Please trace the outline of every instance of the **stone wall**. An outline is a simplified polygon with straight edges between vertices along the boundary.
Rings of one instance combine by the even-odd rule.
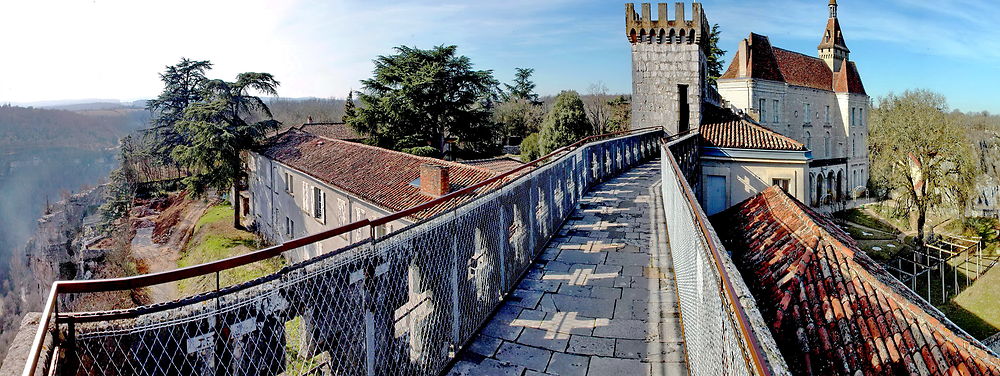
[[[697,128],[700,124],[701,116],[701,99],[706,68],[705,56],[699,44],[664,44],[639,42],[632,44],[632,70],[633,86],[632,109],[632,129],[656,126],[664,126],[670,134],[678,132],[679,106],[680,102],[678,85],[688,85],[687,101],[689,108],[689,129]]]

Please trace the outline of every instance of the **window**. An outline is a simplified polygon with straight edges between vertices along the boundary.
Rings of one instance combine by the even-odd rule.
[[[325,193],[318,187],[313,187],[313,217],[325,223]]]
[[[807,131],[805,134],[805,141],[807,149],[811,149],[811,133]]]
[[[285,228],[285,234],[289,236],[294,236],[294,221],[288,217],[286,217]]]
[[[825,119],[825,123],[828,124],[830,123],[830,107],[828,104],[826,107],[825,105],[825,110],[824,115]]]
[[[784,191],[787,192],[789,191],[790,181],[790,179],[786,178],[773,178],[772,181],[772,185],[777,186]]]
[[[285,191],[289,193],[289,194],[293,194],[293,184],[292,179],[293,179],[292,175],[288,172],[285,172]]]
[[[367,237],[371,234],[365,231],[369,227],[362,227],[362,228],[354,231],[355,235],[354,237],[354,241],[358,241],[363,238]],[[355,215],[354,221],[359,221],[366,218],[366,211],[362,208],[355,208],[355,212],[356,216]]]
[[[760,119],[761,123],[763,123],[767,121],[766,113],[765,109],[766,105],[766,99],[760,99],[759,102]]]
[[[852,107],[851,110],[850,120],[850,124],[851,126],[855,126],[856,124],[855,112],[855,108]]]
[[[804,118],[804,122],[805,124],[809,124],[811,123],[811,119],[810,104],[808,103],[804,103],[804,115],[803,113]]]
[[[858,108],[858,119],[857,121],[859,126],[863,126],[864,124],[863,108]]]
[[[830,132],[828,131],[827,131],[824,139],[824,143],[825,153],[827,157],[832,157],[831,138]]]
[[[773,117],[773,121],[774,123],[778,123],[780,122],[779,101],[777,100],[773,100],[772,107]]]

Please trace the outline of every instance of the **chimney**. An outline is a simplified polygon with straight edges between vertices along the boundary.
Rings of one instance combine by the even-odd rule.
[[[448,194],[450,182],[449,178],[448,167],[428,163],[420,164],[420,189],[422,193],[433,196],[438,197]]]
[[[750,37],[747,38],[741,41],[738,48],[738,55],[739,61],[737,62],[738,66],[738,77],[748,77],[749,51],[749,43]]]

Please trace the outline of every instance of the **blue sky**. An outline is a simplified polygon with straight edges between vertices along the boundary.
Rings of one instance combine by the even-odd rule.
[[[283,83],[279,93],[286,97],[342,97],[370,75],[372,57],[392,53],[392,47],[403,44],[425,48],[441,44],[456,44],[481,69],[493,69],[498,79],[510,81],[515,67],[533,67],[540,94],[553,94],[566,88],[585,92],[591,83],[604,82],[611,92],[626,93],[631,90],[629,46],[624,37],[624,1],[516,0],[493,1],[429,0],[363,1],[359,0],[221,1],[176,0],[167,2],[139,2],[123,0],[52,0],[59,4],[23,1],[5,5],[5,14],[14,16],[0,23],[0,34],[8,38],[6,50],[22,58],[0,59],[0,103],[82,98],[116,98],[126,100],[154,97],[161,88],[156,73],[182,56],[215,61],[214,77],[230,78],[241,71],[270,71]],[[840,18],[852,60],[857,61],[868,92],[874,97],[911,88],[927,88],[944,94],[955,109],[1000,113],[1000,27],[991,24],[1000,18],[1000,5],[990,0],[882,0],[876,1],[840,0]],[[768,1],[710,0],[702,2],[711,22],[720,24],[728,64],[739,40],[752,31],[770,36],[773,45],[813,55],[827,17],[826,0],[778,0]]]

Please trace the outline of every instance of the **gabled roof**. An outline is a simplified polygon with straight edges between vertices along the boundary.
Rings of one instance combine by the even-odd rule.
[[[773,48],[773,52],[775,56],[778,66],[786,82],[792,85],[800,86],[823,90],[833,91],[833,72],[826,63],[821,59],[803,54],[779,48]]]
[[[359,134],[351,127],[344,123],[306,123],[297,129],[325,138],[352,141],[357,141],[365,138]]]
[[[842,86],[835,85],[836,76],[826,62],[819,58],[775,47],[770,44],[768,37],[752,33],[742,43],[749,43],[746,49],[748,57],[743,59],[743,49],[737,52],[727,70],[719,79],[752,78],[783,82],[793,85],[829,91],[846,92],[865,94],[856,65],[852,62],[847,62],[837,75],[846,74],[847,80],[850,84]],[[740,64],[746,61],[746,75],[740,76]]]
[[[834,224],[776,187],[770,187],[761,193],[713,217],[748,286],[752,286],[753,294],[790,368],[800,375],[890,375],[910,374],[927,375],[1000,375],[1000,360],[976,341],[965,334],[858,248],[856,242]]]
[[[449,167],[450,192],[481,182],[500,174],[484,168],[415,155],[347,141],[325,138],[297,129],[292,129],[275,137],[258,150],[260,154],[296,169],[330,185],[390,211],[400,211],[431,201],[437,198],[421,193],[419,187],[410,184],[420,177],[419,165],[428,163]],[[459,204],[473,195],[467,195],[461,199],[451,200],[428,211],[418,213],[417,218],[426,218]]]
[[[836,92],[845,92],[866,94],[866,92],[854,62],[846,62],[844,68],[836,74],[834,86]]]
[[[745,149],[772,150],[806,151],[806,146],[788,137],[745,119],[740,119],[723,122],[701,125],[699,131],[704,141],[704,146]]]

